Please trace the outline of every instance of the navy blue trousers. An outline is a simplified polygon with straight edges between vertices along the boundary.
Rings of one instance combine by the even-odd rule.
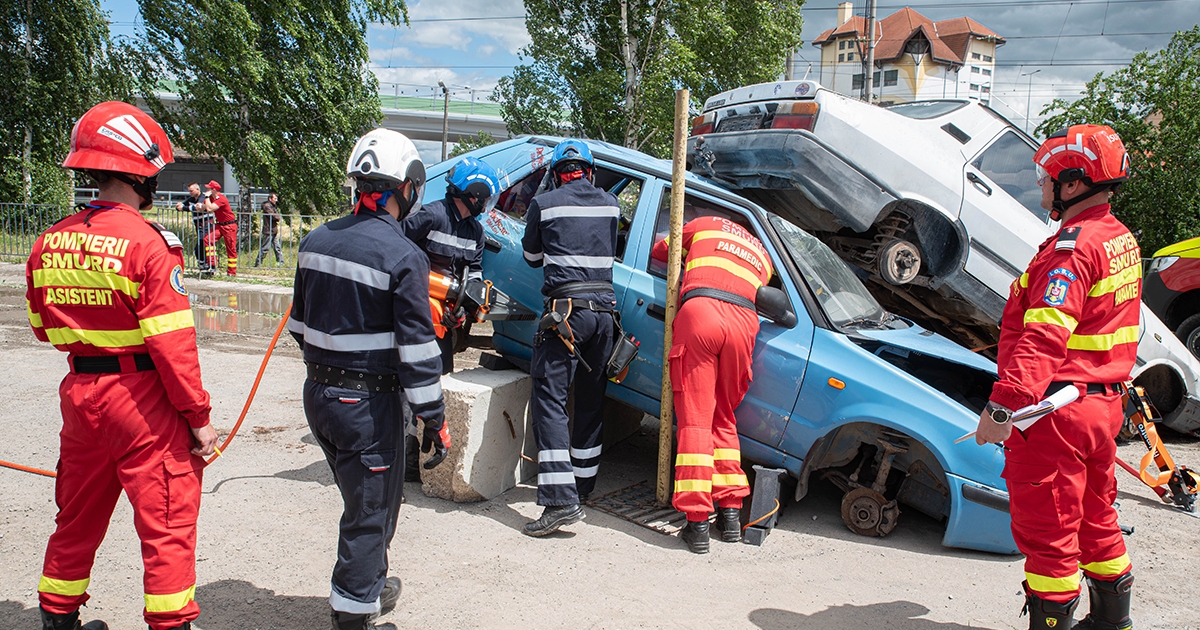
[[[603,373],[613,345],[613,323],[611,314],[583,310],[572,313],[569,322],[575,337],[575,347],[593,371],[587,371],[552,331],[542,332],[535,336],[531,368],[532,386],[531,412],[533,433],[538,450],[538,505],[557,506],[578,504],[580,494],[590,494],[595,486],[602,445],[602,422],[607,380]],[[573,427],[569,430],[566,404],[572,381],[575,386]]]
[[[403,490],[404,433],[402,393],[368,392],[330,386],[306,380],[303,399],[305,412],[312,433],[325,455],[343,499],[344,509],[339,525],[338,557],[333,570],[330,603],[334,610],[357,614],[368,614],[380,611],[379,597],[385,583],[388,567],[388,547],[394,534]]]

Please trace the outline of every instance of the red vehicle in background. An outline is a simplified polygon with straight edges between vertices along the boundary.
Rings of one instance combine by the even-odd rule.
[[[1144,281],[1143,301],[1172,330],[1192,354],[1200,358],[1200,236],[1165,247],[1155,253],[1149,264]]]

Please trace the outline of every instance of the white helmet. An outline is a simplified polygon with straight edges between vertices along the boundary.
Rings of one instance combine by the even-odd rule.
[[[356,179],[356,189],[361,194],[394,191],[408,181],[412,182],[412,198],[398,197],[403,216],[418,208],[422,197],[426,178],[425,169],[415,145],[402,133],[378,127],[362,136],[355,145],[347,165],[347,176]]]

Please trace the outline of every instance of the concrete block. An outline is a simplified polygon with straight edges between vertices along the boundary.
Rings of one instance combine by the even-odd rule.
[[[433,470],[421,469],[423,494],[458,502],[470,502],[488,500],[536,476],[537,449],[534,442],[529,413],[531,378],[523,371],[476,368],[442,376],[442,386],[446,408],[446,418],[452,442],[451,453],[447,460]],[[643,418],[642,412],[612,399],[606,399],[603,442],[605,450],[637,431]],[[568,413],[573,410],[573,393],[567,404]]]
[[[426,495],[458,502],[470,502],[490,499],[536,475],[536,451],[528,419],[531,378],[519,370],[496,371],[476,368],[443,376],[442,385],[446,408],[446,416],[452,443],[451,453],[447,460],[433,470],[421,470],[423,491]],[[533,461],[522,459],[522,452]]]

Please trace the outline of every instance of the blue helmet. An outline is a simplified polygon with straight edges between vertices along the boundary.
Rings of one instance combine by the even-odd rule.
[[[485,162],[472,157],[465,157],[450,169],[446,177],[447,185],[447,196],[462,200],[471,212],[472,216],[477,216],[494,207],[500,192],[499,177],[495,170]]]
[[[574,163],[578,163],[590,170],[594,165],[592,153],[585,143],[576,139],[569,139],[561,142],[557,145],[553,154],[550,165],[552,170],[562,172],[564,166]]]

